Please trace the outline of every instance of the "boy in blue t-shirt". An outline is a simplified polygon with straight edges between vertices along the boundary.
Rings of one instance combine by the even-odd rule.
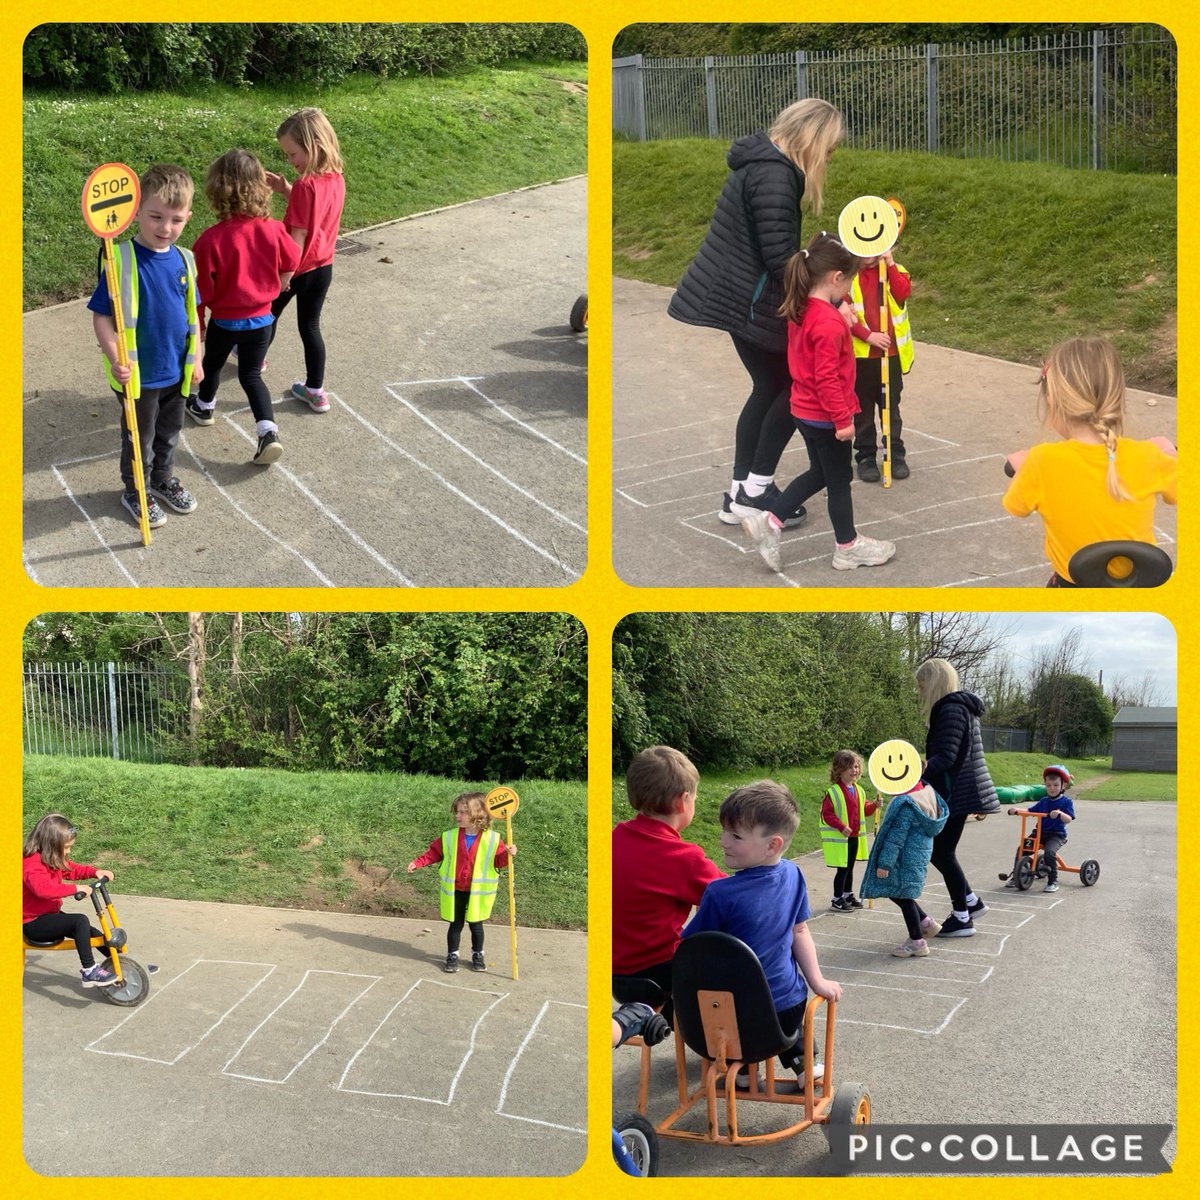
[[[795,799],[786,787],[767,779],[736,788],[722,804],[718,814],[723,829],[721,844],[731,876],[708,884],[694,917],[683,931],[683,937],[712,929],[728,933],[748,944],[762,964],[783,1031],[790,1034],[802,1029],[808,989],[834,1002],[841,998],[841,985],[822,976],[807,923],[811,915],[805,881],[797,864],[780,861],[800,823]],[[786,1067],[802,1072],[804,1048],[802,1038],[779,1059]]]
[[[1065,792],[1073,781],[1069,771],[1064,765],[1054,764],[1044,768],[1043,777],[1045,797],[1025,806],[1026,811],[1046,814],[1041,823],[1041,845],[1043,849],[1047,881],[1043,891],[1051,893],[1058,891],[1057,876],[1057,855],[1067,840],[1066,826],[1075,819],[1073,801]],[[1009,815],[1014,815],[1022,810],[1014,807],[1007,810]],[[1005,886],[1016,886],[1014,878]]]
[[[167,164],[152,166],[140,179],[141,197],[137,215],[138,231],[131,242],[114,245],[126,335],[129,364],[119,366],[117,333],[106,274],[101,268],[99,283],[87,306],[93,314],[93,329],[106,361],[107,380],[119,397],[126,383],[132,387],[146,488],[148,526],[155,529],[167,521],[155,497],[177,513],[190,514],[198,505],[174,474],[174,452],[183,425],[185,400],[192,383],[202,380],[194,261],[190,252],[175,246],[190,216],[195,184],[183,168]],[[123,491],[121,502],[136,522],[140,522],[132,440],[121,405],[122,444],[120,466]]]

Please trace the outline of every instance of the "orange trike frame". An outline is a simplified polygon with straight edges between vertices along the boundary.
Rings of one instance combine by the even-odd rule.
[[[1000,874],[1001,879],[1016,878],[1019,889],[1027,891],[1036,875],[1038,857],[1042,849],[1042,821],[1049,814],[1033,812],[1027,809],[1019,809],[1015,815],[1019,815],[1022,821],[1020,837],[1011,874]],[[1099,867],[1095,860],[1086,860],[1077,867],[1069,866],[1057,853],[1055,857],[1058,871],[1080,875],[1082,884],[1089,887],[1098,879]],[[1019,867],[1024,858],[1029,860],[1030,870],[1028,881],[1022,888]],[[1034,825],[1032,833],[1027,832],[1027,819]]]

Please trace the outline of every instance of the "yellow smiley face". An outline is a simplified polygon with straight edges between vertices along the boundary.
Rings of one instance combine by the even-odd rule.
[[[922,759],[915,747],[904,740],[894,739],[881,744],[871,753],[868,764],[868,773],[872,784],[880,792],[887,795],[900,795],[909,791],[919,783],[922,770]]]
[[[843,209],[838,222],[839,238],[851,253],[860,257],[873,257],[883,255],[893,247],[899,235],[899,219],[896,211],[888,201],[876,196],[864,196],[853,201]]]

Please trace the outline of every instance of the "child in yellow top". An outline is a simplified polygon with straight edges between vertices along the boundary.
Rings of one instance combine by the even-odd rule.
[[[1048,586],[1075,586],[1067,566],[1075,551],[1098,541],[1128,540],[1155,544],[1153,521],[1157,495],[1170,504],[1176,503],[1177,467],[1175,456],[1162,447],[1162,439],[1140,441],[1122,437],[1125,408],[1125,385],[1118,351],[1103,338],[1076,338],[1056,346],[1049,354],[1040,380],[1044,422],[1065,441],[1035,445],[1027,453],[1009,458],[1017,472],[1003,499],[1004,508],[1013,516],[1041,515],[1045,530],[1045,551],[1055,572]]]

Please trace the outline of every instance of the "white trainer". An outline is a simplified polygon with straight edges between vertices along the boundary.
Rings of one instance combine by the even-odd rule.
[[[766,513],[761,511],[754,511],[751,515],[744,517],[741,521],[742,528],[754,543],[760,554],[769,567],[777,573],[782,572],[781,547],[781,531],[772,525]]]
[[[884,564],[895,555],[895,546],[893,542],[873,539],[860,534],[850,546],[836,548],[832,561],[833,568],[837,570],[851,570],[861,566],[876,566]]]

